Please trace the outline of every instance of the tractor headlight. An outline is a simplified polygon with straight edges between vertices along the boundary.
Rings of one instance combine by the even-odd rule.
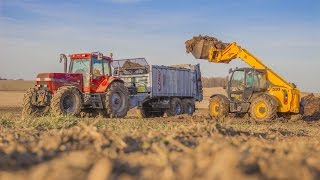
[[[47,88],[48,86],[49,85],[45,82],[40,82],[37,86],[37,87],[42,88]]]

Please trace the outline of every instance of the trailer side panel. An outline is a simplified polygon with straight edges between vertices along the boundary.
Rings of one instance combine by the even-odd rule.
[[[161,66],[153,65],[151,68],[151,89],[152,97],[191,97],[197,100],[202,100],[202,95],[201,76],[199,66],[192,66],[192,68],[185,68],[166,66]]]

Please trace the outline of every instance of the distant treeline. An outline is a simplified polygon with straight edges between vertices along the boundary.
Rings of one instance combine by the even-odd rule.
[[[203,87],[207,88],[214,87],[220,87],[227,86],[228,81],[228,77],[202,77],[202,83]]]
[[[0,77],[0,80],[25,80],[21,78],[17,79],[9,79]]]

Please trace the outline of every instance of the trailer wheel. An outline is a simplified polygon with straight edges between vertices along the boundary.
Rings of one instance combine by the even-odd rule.
[[[183,114],[183,108],[182,101],[178,98],[172,98],[170,101],[170,108],[166,110],[166,113],[168,117],[171,116],[173,116]]]
[[[110,117],[113,118],[122,118],[126,116],[128,111],[129,111],[129,94],[128,90],[124,85],[123,83],[119,82],[113,82],[109,87],[106,92],[105,106],[108,114],[110,114]]]
[[[52,113],[57,116],[64,116],[69,115],[76,116],[80,115],[81,109],[81,97],[78,91],[75,87],[60,87],[53,95],[53,99],[52,97],[51,105]]]
[[[195,104],[193,100],[189,99],[183,99],[182,101],[183,107],[183,111],[185,114],[192,115],[195,111]]]
[[[24,95],[23,102],[23,106],[22,115],[23,117],[34,116],[42,116],[48,113],[50,109],[50,106],[37,106],[33,104],[32,103],[33,100],[36,99],[36,90],[32,88],[28,90],[27,90]]]
[[[158,117],[162,117],[164,116],[164,112],[159,109],[156,109],[156,110],[151,107],[151,106],[147,104],[148,105],[143,105],[143,106],[140,110],[140,117],[145,118]]]
[[[161,111],[157,112],[155,112],[153,113],[153,117],[163,117],[165,112]]]
[[[138,111],[140,112],[140,116],[143,118],[151,118],[152,117],[152,113],[149,108],[142,108]]]

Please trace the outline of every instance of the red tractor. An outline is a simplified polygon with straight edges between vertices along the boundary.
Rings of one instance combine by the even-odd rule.
[[[58,116],[71,115],[78,116],[83,111],[88,110],[101,111],[110,116],[111,117],[125,117],[129,109],[129,96],[128,89],[124,86],[124,82],[117,77],[113,77],[110,64],[112,61],[112,57],[103,56],[103,54],[98,52],[89,53],[73,54],[69,55],[70,59],[69,69],[67,72],[67,57],[63,54],[60,55],[60,62],[64,61],[64,73],[41,73],[37,75],[36,84],[34,88],[30,89],[25,93],[23,101],[23,116],[41,116],[50,112],[54,115]]]

